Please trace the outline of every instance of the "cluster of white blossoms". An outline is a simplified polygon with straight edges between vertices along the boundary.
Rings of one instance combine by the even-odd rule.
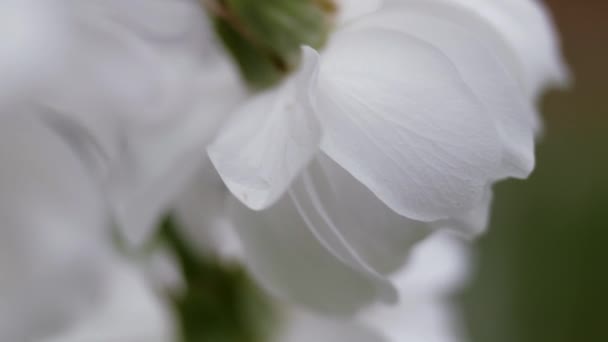
[[[269,294],[292,311],[281,341],[459,341],[444,297],[461,284],[467,255],[445,232],[469,239],[483,231],[487,223],[494,182],[507,178],[525,178],[533,171],[535,139],[543,127],[535,105],[545,88],[567,84],[569,77],[549,18],[541,3],[534,0],[359,0],[317,1],[333,8],[331,31],[322,47],[301,46],[301,62],[277,84],[252,92],[240,76],[236,64],[222,45],[209,18],[208,4],[233,3],[193,0],[0,0],[0,223],[0,341],[121,341],[171,341],[173,327],[165,303],[153,293],[153,282],[143,269],[116,252],[111,235],[117,229],[133,249],[153,238],[160,219],[172,211],[187,238],[202,249],[235,249],[250,273]],[[224,231],[235,231],[237,248],[216,236]]]

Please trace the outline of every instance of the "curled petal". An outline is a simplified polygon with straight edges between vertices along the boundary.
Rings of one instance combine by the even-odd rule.
[[[297,75],[276,89],[255,96],[233,114],[231,121],[221,130],[217,138],[208,149],[209,155],[220,175],[233,194],[249,207],[255,210],[263,209],[273,204],[285,191],[291,182],[306,165],[317,151],[321,137],[321,131],[308,97],[310,86],[316,77],[318,54],[309,48],[304,48],[304,60],[303,65]]]

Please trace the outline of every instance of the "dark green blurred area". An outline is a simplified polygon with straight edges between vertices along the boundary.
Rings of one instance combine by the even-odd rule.
[[[528,182],[512,181],[497,185],[496,198],[490,231],[478,242],[479,256],[478,272],[473,283],[464,296],[466,319],[474,342],[585,342],[608,341],[608,92],[606,88],[608,53],[608,4],[604,1],[594,1],[548,0],[561,32],[568,61],[574,72],[575,84],[570,91],[549,94],[543,104],[546,127],[545,136],[538,149],[537,170]]]

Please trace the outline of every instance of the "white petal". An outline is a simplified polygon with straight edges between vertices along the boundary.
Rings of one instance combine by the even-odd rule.
[[[292,197],[288,195],[271,207],[261,212],[255,212],[235,202],[231,209],[234,225],[241,239],[245,256],[244,260],[255,278],[272,294],[289,303],[295,303],[320,312],[336,314],[349,314],[383,296],[390,301],[395,299],[390,284],[352,267],[341,261],[322,244],[309,228],[309,221],[316,218],[303,217]]]
[[[316,77],[318,55],[312,49],[304,48],[304,60],[303,65],[297,75],[276,89],[255,96],[232,115],[232,120],[223,128],[215,142],[208,148],[209,156],[228,187],[236,197],[249,207],[256,210],[264,209],[275,202],[284,192],[291,182],[317,151],[320,141],[321,131],[308,97],[310,84]]]
[[[465,82],[484,106],[487,115],[494,119],[505,146],[505,176],[528,177],[534,166],[534,137],[536,125],[536,113],[529,102],[528,98],[521,90],[516,80],[492,49],[484,44],[484,39],[477,34],[479,19],[474,15],[455,6],[439,5],[435,2],[424,0],[409,0],[406,5],[391,8],[361,20],[356,26],[388,28],[409,34],[436,47],[453,62]]]
[[[568,84],[570,76],[568,69],[564,63],[560,49],[560,43],[549,14],[540,0],[450,0],[479,14],[491,23],[503,36],[510,45],[520,64],[525,88],[530,96],[538,96],[547,86],[562,85]]]
[[[64,327],[95,303],[101,286],[101,278],[106,269],[109,222],[99,188],[70,147],[27,112],[12,112],[10,116],[2,116],[0,124],[0,158],[2,166],[0,170],[0,216],[2,223],[0,231],[0,341],[33,341]]]
[[[318,217],[309,228],[330,250],[347,263],[351,260],[353,267],[357,267],[363,272],[370,272],[380,275],[387,275],[402,267],[411,248],[431,231],[430,225],[408,219],[396,213],[385,205],[362,184],[328,157],[321,154],[294,184],[291,194],[300,206],[302,213],[310,218]]]
[[[336,35],[323,56],[316,102],[324,131],[322,150],[343,167],[397,213],[416,220],[431,221],[459,214],[470,210],[480,202],[485,185],[498,173],[501,157],[501,144],[492,118],[488,116],[447,58],[430,45],[404,34],[382,30],[359,30]]]

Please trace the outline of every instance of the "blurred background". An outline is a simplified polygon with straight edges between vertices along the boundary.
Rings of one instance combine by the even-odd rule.
[[[608,341],[608,94],[606,82],[608,78],[608,19],[608,2],[600,0],[546,0],[554,16],[561,34],[567,60],[575,75],[575,86],[567,92],[554,92],[545,97],[542,106],[546,124],[546,134],[538,149],[537,169],[529,181],[510,181],[498,185],[490,230],[478,243],[479,263],[473,283],[463,296],[468,327],[474,342],[551,342]]]

